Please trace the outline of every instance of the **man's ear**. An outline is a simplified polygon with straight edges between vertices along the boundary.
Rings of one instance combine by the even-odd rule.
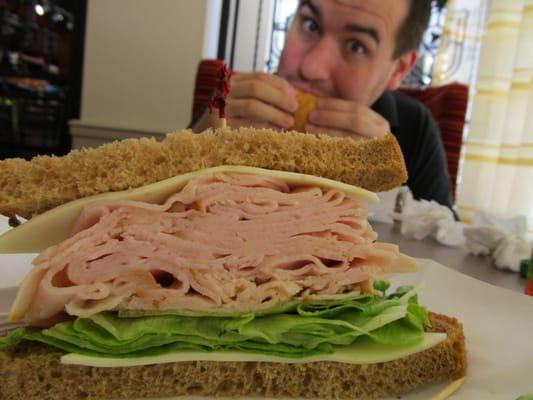
[[[398,88],[405,77],[409,74],[416,64],[418,56],[418,51],[413,50],[406,53],[402,56],[395,60],[395,65],[387,86],[387,90],[394,90]]]

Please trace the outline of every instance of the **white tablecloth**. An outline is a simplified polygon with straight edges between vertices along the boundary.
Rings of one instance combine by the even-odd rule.
[[[1,215],[0,216],[0,234],[1,234],[10,229],[9,225],[8,224],[8,219],[5,217]]]

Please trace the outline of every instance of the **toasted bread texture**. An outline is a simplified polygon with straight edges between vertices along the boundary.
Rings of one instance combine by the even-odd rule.
[[[316,108],[317,97],[310,93],[300,91],[296,91],[296,96],[298,103],[298,108],[294,114],[294,123],[291,129],[297,131],[301,132],[305,132],[305,126],[307,123],[309,118],[309,114]]]
[[[210,397],[223,396],[315,397],[329,399],[376,398],[390,396],[399,396],[426,384],[456,379],[466,375],[466,350],[462,326],[457,320],[442,315],[431,313],[432,331],[447,332],[447,339],[436,346],[405,358],[384,363],[357,365],[328,362],[293,364],[254,362],[224,362],[198,361],[123,368],[103,368],[63,365],[59,362],[60,352],[36,343],[20,345],[0,351],[0,399],[20,400],[97,399],[142,398],[187,395],[193,395]]]
[[[170,134],[161,142],[148,138],[123,140],[103,145],[98,148],[75,150],[62,157],[39,156],[30,161],[11,159],[0,161],[0,213],[9,216],[17,215],[28,218],[72,200],[100,193],[124,190],[141,186],[181,174],[219,165],[242,165],[302,173],[324,177],[359,186],[372,191],[385,191],[400,185],[407,180],[407,174],[401,150],[394,136],[389,134],[382,138],[358,141],[348,138],[335,138],[324,135],[317,136],[303,133],[242,128],[238,130],[225,129],[214,131],[209,130],[197,135],[187,130]]]

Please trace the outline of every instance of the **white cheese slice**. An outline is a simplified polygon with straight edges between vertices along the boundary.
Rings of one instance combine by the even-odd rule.
[[[62,364],[70,364],[97,367],[127,367],[156,364],[192,361],[241,362],[305,363],[325,361],[355,364],[368,364],[395,360],[423,351],[440,343],[446,339],[446,333],[426,333],[422,342],[415,345],[394,346],[390,345],[382,345],[369,340],[361,340],[365,342],[347,346],[337,346],[334,353],[303,358],[287,358],[233,351],[219,351],[211,352],[189,351],[178,352],[162,355],[137,358],[108,358],[74,354],[64,355],[61,359]]]
[[[361,188],[324,178],[298,173],[279,171],[243,166],[219,166],[177,176],[158,182],[137,188],[123,191],[100,194],[80,199],[64,204],[35,217],[0,236],[0,253],[37,253],[68,238],[71,234],[72,228],[78,216],[87,204],[97,201],[134,200],[152,203],[162,203],[171,195],[182,189],[190,179],[205,175],[210,175],[223,172],[234,172],[261,175],[279,179],[291,186],[314,186],[341,191],[364,202],[371,203],[379,202],[378,196],[374,193]]]

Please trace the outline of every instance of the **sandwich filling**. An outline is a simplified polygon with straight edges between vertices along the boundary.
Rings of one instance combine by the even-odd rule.
[[[416,269],[415,261],[399,253],[395,245],[375,243],[377,236],[367,221],[367,212],[361,202],[338,191],[311,187],[291,188],[281,180],[245,174],[219,173],[212,176],[195,178],[162,205],[128,201],[93,203],[86,207],[75,224],[73,237],[48,249],[34,260],[35,268],[27,279],[36,290],[23,290],[12,312],[12,320],[23,318],[30,323],[49,319],[64,311],[71,315],[86,317],[98,312],[116,310],[173,311],[189,311],[227,314],[257,312],[291,300],[334,299],[340,296],[371,292],[373,278],[381,279],[394,272],[408,272]]]
[[[415,271],[417,262],[398,251],[396,245],[376,243],[377,236],[367,221],[367,212],[362,201],[335,188],[290,184],[276,177],[230,171],[196,175],[181,189],[161,204],[119,199],[88,203],[77,220],[71,237],[47,249],[34,260],[34,267],[22,284],[10,314],[10,319],[48,328],[42,331],[21,330],[0,341],[0,346],[24,340],[38,340],[70,352],[103,356],[137,357],[192,349],[206,351],[229,349],[287,357],[301,357],[331,353],[334,346],[351,345],[360,337],[390,346],[422,342],[428,321],[427,311],[416,303],[416,289],[402,288],[387,297],[381,280],[393,273]],[[66,316],[69,320],[55,324]]]

